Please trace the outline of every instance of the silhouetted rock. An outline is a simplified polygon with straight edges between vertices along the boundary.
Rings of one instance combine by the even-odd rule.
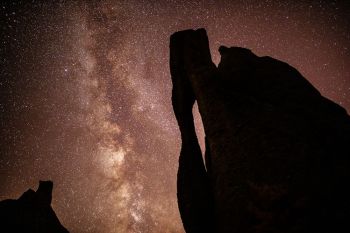
[[[0,232],[9,233],[69,233],[61,224],[51,206],[52,192],[53,185],[52,181],[40,181],[38,189],[36,192],[31,189],[23,193],[23,194],[18,200],[5,200],[0,202]]]
[[[218,49],[222,58],[217,68],[211,60],[207,36],[204,29],[177,32],[171,36],[170,47],[170,64],[173,86],[172,98],[174,111],[181,131],[182,145],[179,162],[178,181],[178,202],[181,215],[186,232],[252,232],[259,233],[350,232],[350,226],[348,222],[350,215],[350,192],[347,186],[350,176],[350,118],[342,107],[323,97],[297,70],[285,63],[269,57],[258,57],[248,49],[235,47],[229,48],[222,46]],[[193,125],[192,106],[197,99],[206,135],[206,167],[204,165]]]

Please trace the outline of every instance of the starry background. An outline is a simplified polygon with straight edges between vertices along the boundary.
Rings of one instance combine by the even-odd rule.
[[[8,1],[0,3],[1,30],[0,123],[1,127],[0,156],[0,199],[17,198],[28,188],[37,189],[38,180],[54,180],[53,207],[64,226],[74,233],[87,232],[95,233],[128,232],[183,232],[176,201],[176,176],[180,143],[179,133],[171,107],[171,86],[168,62],[169,35],[178,30],[203,27],[207,29],[214,63],[218,63],[220,58],[217,50],[220,45],[247,47],[260,56],[268,55],[286,62],[295,67],[325,96],[350,110],[350,7],[348,1],[222,1],[134,0],[122,1],[102,0],[98,1]],[[203,145],[203,131],[198,113],[195,108],[196,123],[200,140]]]

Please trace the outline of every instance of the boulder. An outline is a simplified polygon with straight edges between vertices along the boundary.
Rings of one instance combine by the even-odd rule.
[[[346,185],[350,177],[350,117],[343,108],[325,97],[294,68],[286,63],[270,57],[259,57],[247,48],[220,46],[221,61],[217,67],[212,61],[205,29],[178,31],[172,35],[170,41],[170,68],[173,85],[173,93],[172,97],[174,112],[179,125],[182,141],[179,163],[178,180],[178,203],[182,219],[186,232],[249,232],[260,233],[283,232],[287,233],[316,232],[350,232],[348,221],[350,214],[349,190]],[[206,142],[205,162],[204,164],[195,133],[191,106],[197,101],[205,132]]]
[[[59,220],[51,206],[53,183],[52,181],[40,181],[37,191],[30,189],[23,193],[19,199],[15,200],[9,199],[0,202],[0,232],[9,233],[68,233],[68,230],[62,226]]]

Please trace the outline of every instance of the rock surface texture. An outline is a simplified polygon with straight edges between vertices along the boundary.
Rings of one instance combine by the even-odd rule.
[[[172,101],[175,115],[181,132],[182,144],[179,161],[178,182],[178,205],[186,232],[253,233],[293,233],[350,232],[350,194],[348,186],[350,178],[350,118],[343,108],[322,96],[297,70],[285,63],[269,57],[259,57],[246,48],[220,46],[221,61],[217,68],[212,62],[206,33],[204,29],[175,32],[170,39],[170,68],[173,85]],[[206,140],[205,165],[204,164],[195,131],[192,113],[192,106],[197,101],[205,130]]]
[[[40,181],[39,186],[36,192],[31,189],[27,190],[18,200],[5,200],[0,202],[0,232],[9,233],[69,233],[61,224],[51,206],[53,183],[50,181]]]

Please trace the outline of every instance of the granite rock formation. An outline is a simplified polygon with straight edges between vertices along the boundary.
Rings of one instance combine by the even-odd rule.
[[[344,109],[321,95],[296,69],[281,61],[268,57],[260,57],[254,54],[248,49],[236,47],[220,47],[221,60],[218,67],[212,62],[206,33],[204,29],[175,32],[170,39],[170,68],[173,84],[172,103],[181,134],[182,144],[179,161],[178,180],[178,204],[184,227],[187,233],[197,232],[242,233],[277,233],[350,232],[349,218],[350,214],[350,192],[347,186],[350,176],[350,118]],[[192,106],[197,101],[204,127],[206,138],[205,164],[204,164],[193,124]]]
[[[9,233],[68,233],[68,230],[62,226],[51,206],[53,183],[50,181],[40,181],[37,191],[30,189],[23,193],[23,194],[18,200],[5,200],[0,202],[0,232]]]

